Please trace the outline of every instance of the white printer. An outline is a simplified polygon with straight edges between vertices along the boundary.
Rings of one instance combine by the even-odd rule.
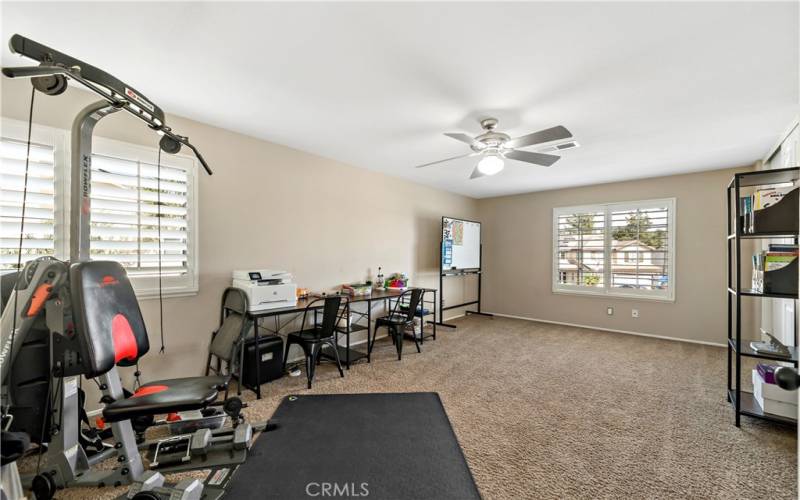
[[[247,294],[249,302],[249,311],[260,311],[296,305],[297,301],[296,293],[297,285],[292,282],[292,275],[284,271],[257,269],[234,271],[232,285],[243,290]]]

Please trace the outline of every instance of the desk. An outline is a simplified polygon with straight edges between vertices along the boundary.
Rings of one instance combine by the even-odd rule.
[[[403,292],[395,290],[373,290],[370,295],[344,296],[347,300],[344,306],[347,325],[343,328],[337,325],[336,332],[336,344],[339,350],[340,357],[348,370],[351,363],[364,358],[371,362],[370,346],[374,343],[376,332],[372,323],[372,314],[373,302],[382,301],[385,305],[389,300],[398,298]],[[259,320],[272,317],[276,320],[274,330],[265,327],[261,327],[271,333],[279,335],[282,329],[291,324],[319,297],[300,298],[294,306],[248,312],[247,318],[253,321],[255,346],[259,346]],[[352,349],[350,345],[350,337],[353,332],[367,330],[366,352]],[[433,314],[435,319],[436,289],[423,288],[423,295],[421,301],[420,308],[424,308],[425,303],[433,304],[433,308],[429,311],[428,315]],[[351,311],[350,306],[356,303],[367,303],[366,312]],[[255,349],[256,363],[256,380],[260,380],[260,367],[258,349]],[[313,320],[316,324],[316,312],[324,308],[324,302],[320,301],[311,308],[315,311]],[[346,334],[347,340],[346,346],[338,346],[338,333]],[[256,393],[257,399],[261,399],[261,386],[251,387],[242,385]],[[424,342],[424,327],[425,323],[424,316],[421,320],[421,341]],[[434,321],[431,338],[436,339],[436,325]],[[351,325],[351,313],[356,314],[359,318]],[[366,326],[357,324],[358,319],[366,318]],[[323,352],[324,357],[335,360],[333,354]],[[433,299],[426,301],[424,296],[429,293],[433,293]],[[287,321],[281,322],[281,316],[292,315]],[[238,382],[243,385],[242,380]]]

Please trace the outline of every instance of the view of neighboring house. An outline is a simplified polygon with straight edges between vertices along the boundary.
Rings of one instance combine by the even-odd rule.
[[[660,250],[636,240],[612,240],[611,249],[611,286],[625,288],[657,289],[665,287],[667,280],[667,259],[665,250]],[[602,238],[585,237],[562,242],[559,251],[559,283],[571,285],[602,286],[604,277],[604,243]]]

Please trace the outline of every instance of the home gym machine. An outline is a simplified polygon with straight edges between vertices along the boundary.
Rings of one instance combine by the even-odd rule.
[[[46,256],[29,262],[13,277],[4,276],[0,356],[2,368],[2,411],[3,447],[7,436],[24,449],[25,436],[39,446],[40,455],[35,476],[23,477],[23,484],[32,488],[37,499],[51,498],[57,489],[72,486],[106,486],[134,485],[126,498],[220,499],[237,466],[245,461],[254,430],[264,430],[267,424],[247,424],[241,415],[242,403],[237,397],[217,402],[219,392],[227,392],[227,377],[193,377],[144,383],[131,397],[125,398],[117,366],[134,366],[149,349],[149,341],[136,297],[125,270],[116,262],[89,261],[92,131],[100,119],[124,109],[160,135],[159,150],[176,155],[184,145],[191,150],[208,174],[212,173],[199,151],[184,137],[173,132],[165,123],[163,111],[140,92],[99,69],[17,34],[10,40],[11,51],[37,61],[40,66],[1,69],[6,78],[29,77],[36,92],[55,96],[65,92],[69,78],[103,98],[81,110],[73,123],[71,141],[70,263]],[[202,429],[191,434],[137,444],[131,419],[188,410],[198,410],[222,405],[233,426],[214,431]],[[89,458],[79,443],[79,377],[97,380],[102,393],[104,420],[112,425],[113,445]],[[167,488],[161,473],[210,469],[205,481],[183,482]],[[105,460],[116,460],[114,469],[95,470],[91,467]],[[146,471],[139,450],[148,449],[152,471]],[[3,456],[4,487],[8,467],[5,450]],[[3,493],[13,500],[17,492],[10,489]],[[20,453],[8,459],[11,463]]]

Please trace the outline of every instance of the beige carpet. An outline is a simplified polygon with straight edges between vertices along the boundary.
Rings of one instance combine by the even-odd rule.
[[[402,362],[397,361],[390,341],[379,340],[372,364],[358,363],[341,380],[331,364],[320,367],[312,393],[435,391],[441,396],[482,495],[488,499],[555,498],[796,498],[797,445],[796,430],[745,418],[739,430],[733,424],[732,410],[725,398],[725,351],[720,348],[500,318],[471,317],[457,320],[458,330],[439,329],[439,340],[426,342],[420,355],[408,341]],[[246,414],[253,420],[270,417],[283,395],[306,392],[304,375],[298,378],[287,377],[266,386],[266,399],[251,402]],[[59,498],[113,498],[112,490],[80,490]]]

